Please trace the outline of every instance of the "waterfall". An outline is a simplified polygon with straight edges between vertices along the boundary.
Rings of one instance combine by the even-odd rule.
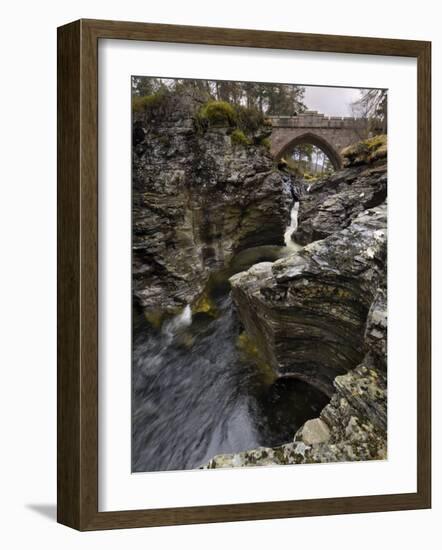
[[[191,308],[189,304],[187,304],[181,313],[178,314],[164,324],[162,328],[162,333],[166,336],[167,340],[171,341],[177,332],[181,329],[191,325],[192,321],[192,313]]]
[[[293,233],[296,231],[298,224],[298,217],[299,203],[297,200],[293,205],[290,215],[290,224],[287,228],[284,235],[284,240],[286,247],[293,251],[301,250],[302,246],[293,241],[292,238]]]

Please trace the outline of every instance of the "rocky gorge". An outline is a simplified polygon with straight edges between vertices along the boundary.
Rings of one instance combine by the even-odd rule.
[[[317,418],[309,420],[295,432],[293,441],[279,447],[254,449],[242,453],[215,457],[205,467],[210,468],[244,465],[288,464],[378,459],[385,459],[387,455],[387,310],[386,295],[387,221],[386,187],[387,181],[385,152],[355,162],[350,157],[347,168],[313,185],[300,201],[298,230],[293,234],[295,239],[308,244],[301,250],[273,263],[261,263],[231,278],[233,293],[242,321],[272,365],[281,376],[294,376],[320,388],[332,398]]]
[[[387,306],[386,302],[387,218],[387,170],[385,138],[375,138],[344,150],[345,168],[312,183],[301,180],[272,158],[267,147],[270,131],[264,119],[253,118],[251,113],[185,96],[167,95],[156,97],[133,114],[133,253],[134,347],[133,470],[140,471],[160,469],[203,468],[380,459],[387,457]]]
[[[233,256],[245,249],[263,245],[282,245],[292,200],[289,176],[276,169],[265,145],[265,139],[269,133],[268,128],[253,125],[248,137],[236,126],[235,113],[224,106],[213,109],[206,121],[197,118],[198,104],[190,98],[177,95],[159,96],[153,107],[134,114],[133,133],[133,266],[134,295],[143,308],[173,312],[195,300],[202,292],[210,274],[227,265]],[[247,146],[248,141],[253,139],[255,146]]]

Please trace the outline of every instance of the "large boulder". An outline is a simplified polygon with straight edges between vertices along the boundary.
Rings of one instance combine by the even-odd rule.
[[[276,168],[265,145],[251,144],[248,139],[237,139],[243,135],[228,122],[202,125],[198,121],[199,103],[192,97],[166,94],[134,114],[133,127],[133,290],[135,298],[142,307],[152,311],[160,309],[172,312],[195,300],[200,294],[211,272],[227,264],[234,255],[249,247],[271,244],[284,245],[284,229],[288,225],[291,202],[290,177]]]
[[[304,245],[316,240],[322,239],[349,225],[355,217],[365,210],[380,205],[385,201],[387,193],[387,164],[382,160],[373,164],[358,166],[351,166],[328,177],[319,180],[309,186],[308,193],[303,194],[298,213],[298,229],[291,237],[297,242]]]

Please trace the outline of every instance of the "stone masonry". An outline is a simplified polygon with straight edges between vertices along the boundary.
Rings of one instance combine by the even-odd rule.
[[[282,116],[268,117],[273,127],[271,138],[271,151],[274,157],[279,159],[299,144],[309,143],[318,147],[324,151],[330,159],[335,169],[342,168],[342,159],[340,153],[344,148],[362,139],[366,138],[367,120],[363,118],[345,117],[328,117],[315,111],[307,111],[294,116]]]

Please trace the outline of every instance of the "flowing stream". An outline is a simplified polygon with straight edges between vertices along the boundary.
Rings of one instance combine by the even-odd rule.
[[[298,250],[302,248],[302,246],[293,241],[292,236],[296,230],[298,225],[298,219],[299,203],[297,200],[293,205],[291,210],[290,217],[290,224],[287,228],[284,235],[284,241],[286,246],[290,251],[290,252]]]
[[[199,467],[217,454],[236,452],[260,446],[275,446],[292,440],[294,433],[307,419],[317,416],[328,400],[321,392],[303,382],[288,378],[277,378],[270,366],[262,362],[244,333],[231,298],[228,277],[261,261],[272,261],[299,247],[290,239],[297,222],[297,208],[295,202],[291,224],[286,233],[288,247],[266,246],[242,251],[232,263],[229,270],[211,282],[208,292],[211,308],[210,312],[193,314],[187,305],[180,314],[164,322],[161,327],[155,328],[147,322],[141,311],[134,310],[133,329],[133,409],[132,468],[134,472],[190,469]]]

